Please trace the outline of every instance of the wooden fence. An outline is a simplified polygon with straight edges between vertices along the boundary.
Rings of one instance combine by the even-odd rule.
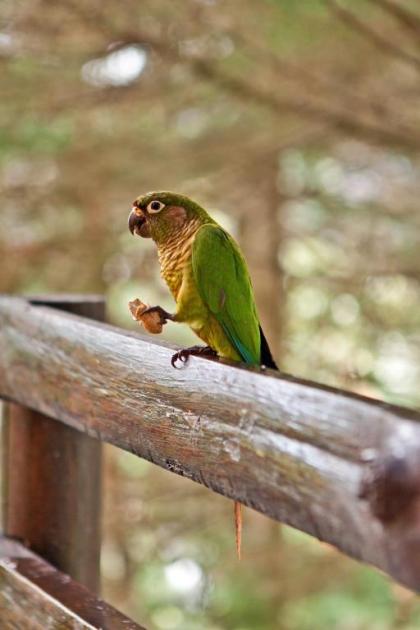
[[[420,591],[420,416],[415,412],[279,374],[192,356],[187,366],[176,371],[170,364],[173,347],[103,323],[102,298],[69,296],[27,299],[0,296],[0,397],[7,402],[3,428],[3,537],[0,542],[0,627],[25,627],[25,618],[35,619],[41,628],[85,628],[128,629],[140,627],[95,597],[99,581],[101,442],[109,442],[165,468],[330,543],[351,556],[378,567],[413,590]]]

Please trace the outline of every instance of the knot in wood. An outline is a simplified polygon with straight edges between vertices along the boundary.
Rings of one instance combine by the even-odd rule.
[[[359,496],[369,502],[373,514],[384,523],[389,523],[396,520],[405,515],[415,499],[420,496],[420,465],[417,452],[415,457],[401,457],[390,455],[376,462],[369,467],[362,484]]]

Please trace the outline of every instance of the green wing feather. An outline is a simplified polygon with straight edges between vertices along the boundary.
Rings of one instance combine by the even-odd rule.
[[[235,241],[219,226],[211,224],[207,224],[199,229],[194,240],[192,250],[192,262],[193,276],[201,298],[220,324],[231,343],[242,358],[246,363],[255,364],[260,364],[261,345],[259,325],[250,277],[243,257]]]

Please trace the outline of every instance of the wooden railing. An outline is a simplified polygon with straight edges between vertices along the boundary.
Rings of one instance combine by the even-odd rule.
[[[103,302],[97,297],[20,298],[0,297],[0,397],[9,402],[3,426],[3,539],[0,545],[0,619],[25,619],[25,614],[70,619],[64,627],[71,627],[72,615],[85,620],[86,627],[119,629],[139,627],[93,596],[98,588],[100,473],[100,442],[113,444],[235,500],[330,543],[351,556],[374,565],[409,587],[420,592],[420,416],[412,411],[263,370],[192,357],[185,368],[174,370],[169,362],[174,348],[143,335],[125,331],[91,319],[103,319]]]

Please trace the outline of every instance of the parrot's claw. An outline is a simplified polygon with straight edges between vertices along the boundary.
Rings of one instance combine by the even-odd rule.
[[[185,364],[188,360],[191,355],[198,356],[204,356],[217,357],[217,352],[208,346],[194,346],[189,348],[183,349],[177,352],[172,356],[171,361],[171,365],[175,368],[177,368],[176,363],[180,361]]]
[[[149,313],[157,313],[160,317],[160,322],[162,325],[166,324],[168,320],[172,320],[173,319],[173,315],[169,313],[161,307],[159,306],[151,306],[146,309],[142,312],[142,316]]]

